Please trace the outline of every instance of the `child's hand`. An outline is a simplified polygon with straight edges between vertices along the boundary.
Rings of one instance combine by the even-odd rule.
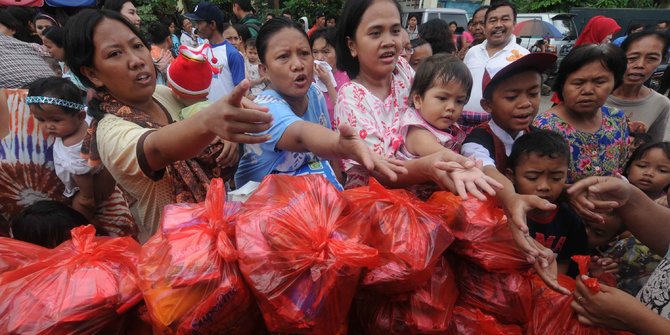
[[[340,157],[355,160],[367,169],[385,176],[392,181],[397,181],[397,174],[403,174],[407,173],[407,169],[403,167],[403,162],[394,159],[390,160],[383,160],[378,154],[371,152],[367,145],[355,134],[354,129],[347,125],[342,125],[338,127],[339,133],[339,138],[337,151]]]
[[[614,274],[618,273],[619,269],[618,264],[614,259],[607,257],[602,258],[598,256],[592,256],[589,268],[589,272],[592,277],[599,277],[605,273],[610,273]]]
[[[492,178],[484,174],[481,168],[481,162],[478,162],[473,159],[469,159],[474,162],[474,166],[466,168],[457,163],[453,162],[453,167],[448,173],[454,183],[457,193],[462,199],[466,200],[468,191],[476,198],[482,201],[486,201],[487,197],[481,191],[486,193],[491,196],[495,196],[496,192],[493,188],[502,189],[503,185]]]
[[[219,143],[223,143],[223,148],[221,152],[217,158],[216,157],[216,161],[220,166],[227,167],[231,167],[237,164],[239,159],[238,144],[233,142],[227,141],[217,137],[211,144]]]

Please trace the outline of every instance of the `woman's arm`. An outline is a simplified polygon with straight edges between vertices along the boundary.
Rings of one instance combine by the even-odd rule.
[[[230,96],[220,99],[191,118],[163,127],[149,134],[144,141],[143,149],[149,168],[153,171],[157,171],[176,161],[192,158],[197,155],[214,140],[216,136],[232,142],[251,144],[264,142],[270,139],[270,135],[255,136],[248,134],[261,132],[270,128],[272,121],[272,115],[267,112],[267,108],[261,107],[249,102],[242,104],[242,99],[249,87],[249,83],[246,79],[232,91]]]
[[[94,178],[92,174],[88,173],[83,175],[73,175],[73,179],[79,188],[79,191],[75,195],[73,199],[72,207],[83,215],[89,222],[93,222],[94,215],[96,208],[94,182]]]

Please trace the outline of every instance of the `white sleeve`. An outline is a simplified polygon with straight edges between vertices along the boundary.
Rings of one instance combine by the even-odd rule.
[[[475,157],[475,159],[482,161],[484,167],[490,165],[495,166],[495,162],[490,156],[490,151],[480,144],[472,142],[468,142],[463,144],[461,150],[461,154],[466,157]]]

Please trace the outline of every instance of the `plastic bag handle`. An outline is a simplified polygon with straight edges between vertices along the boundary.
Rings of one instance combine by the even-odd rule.
[[[220,178],[215,178],[211,180],[208,192],[206,197],[205,204],[206,212],[209,218],[210,225],[213,227],[217,227],[222,223],[224,215],[225,199],[225,188],[223,180]]]
[[[89,225],[75,227],[71,231],[71,237],[72,243],[75,249],[81,253],[91,253],[97,244],[95,241],[96,228],[91,224],[87,224]]]

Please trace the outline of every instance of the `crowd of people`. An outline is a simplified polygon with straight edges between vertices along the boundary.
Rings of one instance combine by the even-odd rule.
[[[579,278],[573,307],[582,323],[644,334],[670,333],[668,209],[667,191],[670,184],[670,99],[644,85],[666,58],[670,40],[664,31],[632,25],[624,37],[611,41],[620,28],[613,19],[599,16],[590,19],[570,53],[560,62],[554,85],[554,107],[540,111],[543,75],[557,61],[544,42],[536,44],[531,52],[518,44],[513,32],[517,14],[514,4],[502,0],[476,10],[466,28],[437,19],[421,22],[418,16],[409,16],[403,27],[400,6],[393,0],[347,0],[338,18],[316,13],[311,28],[294,21],[289,13],[269,14],[262,23],[249,0],[233,0],[232,13],[224,13],[217,5],[204,1],[183,16],[163,18],[144,26],[131,0],[107,0],[100,9],[84,9],[65,20],[41,12],[26,19],[27,8],[0,9],[0,43],[6,54],[0,60],[0,88],[28,88],[24,104],[52,139],[54,170],[63,187],[62,201],[43,201],[26,205],[21,213],[3,213],[13,237],[52,248],[69,237],[67,231],[78,223],[91,222],[109,236],[133,236],[143,243],[157,231],[163,207],[172,203],[204,201],[211,178],[223,177],[230,191],[257,182],[272,174],[321,174],[340,190],[367,185],[372,176],[387,188],[406,188],[424,200],[437,190],[449,190],[465,199],[495,197],[507,214],[516,242],[551,288],[567,293],[556,281],[557,273],[577,275],[569,260],[572,255],[591,254],[602,271],[617,273],[617,288],[603,285],[600,293],[588,292]],[[5,137],[11,116],[0,114],[0,130]],[[6,97],[0,93],[0,108],[7,105]]]

